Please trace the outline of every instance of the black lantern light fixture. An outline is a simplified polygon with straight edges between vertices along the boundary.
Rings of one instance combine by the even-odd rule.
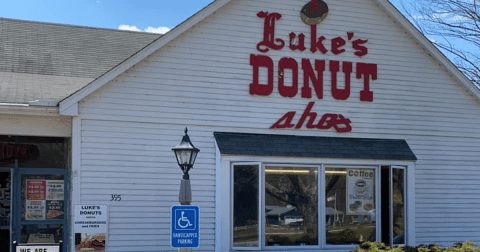
[[[188,174],[189,170],[193,168],[194,163],[198,153],[200,150],[193,145],[187,133],[189,129],[185,128],[185,134],[182,139],[181,143],[171,149],[174,151],[177,161],[178,164],[183,172],[183,179],[188,180],[189,180],[189,176]]]

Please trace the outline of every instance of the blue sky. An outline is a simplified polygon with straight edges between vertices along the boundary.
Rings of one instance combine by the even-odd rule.
[[[0,17],[25,20],[76,25],[116,29],[120,27],[123,29],[146,31],[163,33],[174,27],[194,14],[212,2],[214,0],[3,0],[0,6]],[[393,0],[392,2],[397,5],[400,0]]]
[[[213,1],[211,0],[4,0],[0,5],[0,17],[25,20],[67,24],[115,29],[118,29],[120,25],[134,26],[143,31],[149,27],[157,28],[162,27],[172,28],[197,12]]]

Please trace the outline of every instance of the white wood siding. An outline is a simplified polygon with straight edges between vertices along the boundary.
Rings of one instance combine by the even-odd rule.
[[[416,243],[449,245],[466,240],[480,242],[480,168],[480,103],[458,83],[411,38],[370,0],[327,1],[330,9],[329,15],[318,27],[317,35],[327,37],[326,47],[330,48],[330,39],[339,36],[346,38],[347,32],[355,32],[355,38],[368,39],[369,54],[361,58],[354,56],[349,41],[342,55],[312,53],[308,50],[310,29],[299,20],[299,11],[307,1],[275,0],[244,0],[232,2],[148,58],[81,102],[79,107],[82,124],[80,201],[110,204],[109,251],[170,251],[170,207],[177,203],[181,174],[171,149],[180,142],[184,127],[188,126],[192,142],[201,150],[191,176],[194,204],[201,206],[201,245],[199,251],[212,251],[215,243],[214,230],[215,221],[215,149],[213,132],[218,131],[344,137],[406,139],[418,159],[416,170]],[[280,13],[284,17],[276,23],[276,36],[288,42],[288,33],[305,33],[307,50],[303,52],[293,52],[287,47],[280,51],[271,50],[266,54],[274,60],[276,67],[281,57],[294,57],[301,66],[301,58],[327,60],[334,60],[378,64],[378,80],[371,82],[374,99],[372,103],[359,101],[359,92],[363,87],[363,81],[355,78],[355,63],[352,75],[351,97],[345,101],[335,101],[330,94],[330,72],[324,72],[324,99],[302,99],[299,94],[293,98],[281,98],[277,89],[277,70],[274,71],[275,90],[269,97],[249,96],[249,85],[252,80],[252,68],[249,63],[250,54],[260,55],[255,46],[263,39],[263,20],[255,16],[261,10]],[[310,101],[316,101],[313,112],[342,114],[352,121],[353,132],[340,135],[333,130],[269,130],[270,126],[289,111],[297,111],[296,121]],[[122,194],[122,202],[110,202],[111,194]],[[299,86],[303,86],[303,73],[299,69]],[[291,77],[287,73],[285,83],[289,83]],[[339,84],[344,79],[339,75]]]

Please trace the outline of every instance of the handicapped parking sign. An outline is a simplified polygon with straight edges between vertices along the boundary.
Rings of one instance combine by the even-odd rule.
[[[181,205],[183,206],[172,206],[171,233],[171,244],[172,248],[199,248],[199,207],[197,206]]]

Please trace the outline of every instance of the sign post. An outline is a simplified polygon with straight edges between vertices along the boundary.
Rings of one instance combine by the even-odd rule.
[[[171,231],[171,244],[172,248],[199,248],[199,206],[181,205],[183,206],[172,206]]]

